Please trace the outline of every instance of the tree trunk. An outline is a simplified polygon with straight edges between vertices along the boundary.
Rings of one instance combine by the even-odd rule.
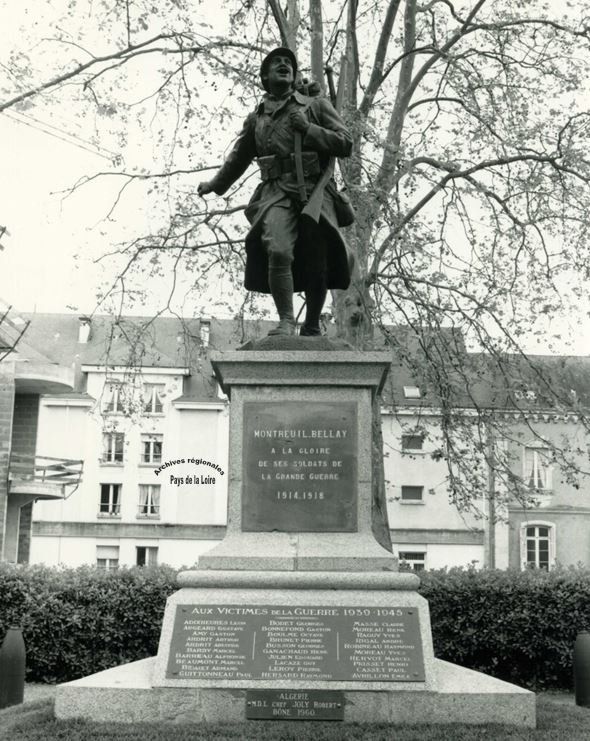
[[[311,76],[313,80],[319,83],[323,93],[325,90],[323,68],[323,29],[321,0],[310,0],[311,51]]]
[[[385,484],[381,414],[381,395],[376,395],[373,404],[372,437],[372,525],[373,535],[383,548],[392,552],[392,547],[387,510],[386,488]]]
[[[373,331],[371,319],[371,298],[365,282],[357,275],[348,291],[333,291],[333,306],[339,336],[346,339],[358,351],[370,349],[373,343]],[[384,548],[391,552],[392,548],[388,520],[384,468],[381,416],[381,396],[376,396],[373,402],[372,418],[372,529],[374,537]]]
[[[287,12],[286,16],[288,21],[288,47],[295,53],[297,53],[297,43],[296,36],[300,21],[299,5],[298,0],[288,0],[287,5]]]

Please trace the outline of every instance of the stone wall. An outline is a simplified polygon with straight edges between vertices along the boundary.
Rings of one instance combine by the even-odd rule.
[[[2,363],[0,367],[0,559],[3,555],[4,537],[8,491],[8,471],[10,455],[12,425],[14,401],[14,372],[12,363]]]
[[[12,429],[12,453],[35,457],[36,451],[39,405],[39,396],[17,394],[14,400],[14,415]],[[32,533],[32,524],[33,502],[21,507],[19,522],[17,559],[18,563],[28,563],[29,559]]]
[[[36,446],[39,403],[39,395],[23,395],[17,394],[14,400],[14,416],[12,432],[12,449],[14,453],[30,456],[34,456],[36,452]]]
[[[17,560],[18,563],[29,563],[31,547],[32,529],[33,501],[21,508],[20,513],[18,541]]]

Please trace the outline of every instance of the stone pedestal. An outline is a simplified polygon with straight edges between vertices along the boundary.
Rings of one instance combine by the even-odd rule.
[[[199,568],[288,571],[352,571],[397,570],[394,557],[377,543],[371,531],[372,472],[371,467],[371,404],[373,396],[382,388],[391,360],[386,353],[324,352],[235,352],[214,356],[212,362],[221,385],[230,398],[230,445],[228,529],[224,541],[199,560]]]
[[[534,694],[434,658],[428,604],[417,592],[417,575],[397,572],[397,560],[374,539],[371,526],[372,478],[372,400],[382,387],[390,365],[389,354],[346,351],[291,351],[287,349],[270,352],[253,350],[219,354],[211,359],[218,379],[231,400],[228,526],[225,539],[200,559],[198,569],[179,575],[180,590],[168,599],[157,657],[58,687],[56,706],[57,717],[81,716],[104,720],[160,719],[175,722],[255,721],[259,718],[329,719],[347,722],[507,722],[522,726],[535,726]]]

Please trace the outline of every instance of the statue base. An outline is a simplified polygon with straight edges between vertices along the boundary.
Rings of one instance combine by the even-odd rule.
[[[151,721],[213,723],[284,719],[410,724],[499,722],[525,727],[535,726],[535,696],[531,692],[434,658],[428,603],[418,592],[418,575],[397,572],[397,560],[375,540],[372,530],[372,418],[374,397],[381,389],[390,365],[389,354],[318,349],[327,338],[269,338],[254,350],[218,354],[211,359],[220,384],[230,399],[230,446],[228,524],[225,540],[199,559],[198,569],[179,574],[180,589],[167,602],[157,657],[107,671],[58,687],[56,717],[125,722]],[[312,343],[316,349],[300,352],[301,343]]]

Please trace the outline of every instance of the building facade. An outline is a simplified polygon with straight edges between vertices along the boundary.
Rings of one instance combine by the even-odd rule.
[[[79,462],[84,475],[52,502],[39,497],[29,513],[21,508],[22,530],[33,534],[30,545],[4,550],[4,559],[72,565],[93,564],[106,568],[157,563],[190,567],[224,535],[226,522],[229,421],[227,401],[220,392],[208,360],[208,351],[233,348],[245,341],[236,322],[138,318],[113,321],[98,316],[90,320],[68,315],[39,315],[31,318],[26,345],[37,349],[54,367],[69,369],[69,386],[48,386],[15,399],[14,385],[3,383],[0,392],[10,401],[12,443],[0,441],[0,470],[18,450],[39,451],[50,458]],[[448,472],[441,435],[441,414],[420,384],[394,365],[382,412],[387,506],[393,551],[407,567],[415,570],[459,566],[534,567],[547,568],[581,562],[590,566],[590,483],[583,469],[589,450],[585,427],[575,414],[507,409],[505,399],[494,403],[508,433],[500,443],[517,479],[534,493],[536,501],[524,507],[506,491],[506,478],[483,477],[471,493],[472,507],[462,512],[449,500]],[[565,475],[549,441],[562,450],[565,443],[580,466],[577,480]],[[472,451],[472,463],[486,469],[485,456]],[[264,327],[250,326],[251,335],[264,334]]]
[[[71,456],[71,447],[67,442],[54,448],[52,456],[38,444],[40,399],[44,394],[69,392],[74,388],[74,373],[71,367],[54,362],[22,338],[28,322],[16,313],[4,311],[0,320],[0,559],[20,563],[28,562],[31,554],[33,506],[35,502],[63,500],[67,493],[80,483],[82,472],[82,461]]]

